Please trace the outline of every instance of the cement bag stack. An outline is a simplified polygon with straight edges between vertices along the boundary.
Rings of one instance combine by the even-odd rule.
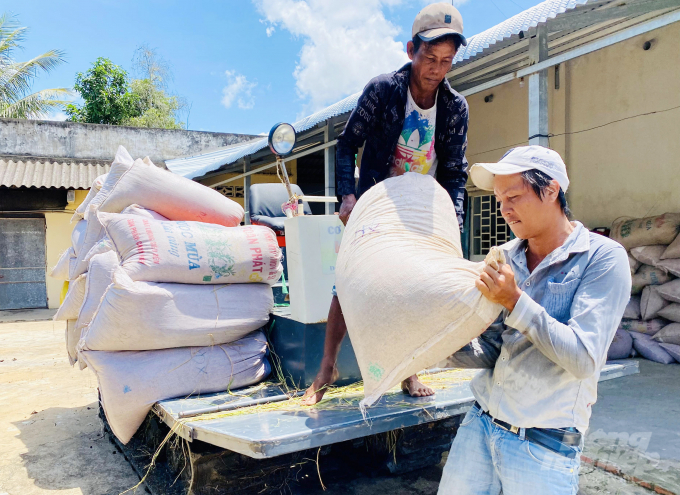
[[[363,377],[365,398],[360,403],[363,412],[391,388],[407,377],[446,358],[481,334],[500,314],[502,307],[487,301],[475,287],[475,282],[487,262],[475,263],[463,259],[455,208],[447,192],[430,176],[407,172],[402,176],[388,179],[374,186],[359,199],[344,232],[336,266],[336,288],[354,351]],[[502,252],[495,247],[487,258],[490,265],[504,262]]]
[[[618,359],[627,357],[635,354],[660,363],[669,364],[680,360],[680,284],[680,243],[680,213],[666,213],[658,216],[638,219],[622,218],[615,221],[611,228],[610,237],[623,245],[628,251],[633,283],[631,298],[608,354],[608,359]]]

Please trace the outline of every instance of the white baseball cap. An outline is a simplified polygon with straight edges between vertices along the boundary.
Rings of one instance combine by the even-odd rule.
[[[419,36],[424,42],[429,42],[442,36],[453,35],[458,38],[463,47],[467,45],[467,41],[463,34],[463,20],[459,11],[452,5],[443,2],[428,5],[421,10],[416,17],[412,26],[412,37]]]
[[[509,151],[496,163],[477,163],[470,168],[470,175],[473,182],[480,189],[492,191],[494,175],[508,175],[520,173],[528,170],[535,169],[540,171],[557,181],[563,191],[567,191],[569,184],[566,167],[559,153],[539,145],[533,145],[514,148]]]

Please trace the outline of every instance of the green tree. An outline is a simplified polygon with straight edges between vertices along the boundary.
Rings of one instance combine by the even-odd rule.
[[[25,39],[26,28],[18,26],[4,14],[0,18],[0,117],[25,119],[44,118],[52,111],[62,107],[69,102],[63,99],[72,95],[67,88],[58,88],[46,89],[31,93],[32,82],[41,72],[48,73],[64,61],[63,52],[56,50],[50,50],[26,62],[16,62],[13,58],[13,51],[21,46],[21,42]]]
[[[107,59],[100,57],[86,73],[77,73],[74,87],[84,101],[83,105],[78,107],[72,103],[65,108],[70,121],[77,122],[116,125],[123,125],[132,118],[140,115],[135,95],[130,92],[127,72]]]
[[[178,116],[184,105],[181,98],[166,93],[167,83],[172,77],[168,64],[147,46],[143,45],[136,50],[133,60],[133,69],[141,78],[130,80],[126,71],[105,58],[98,58],[90,69],[84,74],[78,72],[74,86],[85,102],[82,106],[70,105],[66,109],[71,121],[153,128],[180,129],[184,127]]]

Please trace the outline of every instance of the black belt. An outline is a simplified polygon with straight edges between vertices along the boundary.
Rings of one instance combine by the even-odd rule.
[[[545,428],[525,428],[525,438],[554,452],[569,458],[575,458],[576,452],[572,447],[580,446],[582,436],[580,432],[572,427],[559,429]],[[493,417],[486,411],[482,409],[478,402],[475,401],[474,405],[481,410],[483,414],[491,418],[492,423],[501,428],[513,434],[519,435],[520,428]]]

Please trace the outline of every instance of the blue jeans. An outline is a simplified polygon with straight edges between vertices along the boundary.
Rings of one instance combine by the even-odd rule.
[[[578,491],[578,481],[581,447],[573,447],[577,454],[574,460],[553,452],[524,438],[523,431],[517,435],[503,429],[492,423],[490,416],[482,414],[482,410],[475,406],[465,416],[456,435],[444,469],[438,495],[527,495],[531,494],[550,495],[575,495]]]

